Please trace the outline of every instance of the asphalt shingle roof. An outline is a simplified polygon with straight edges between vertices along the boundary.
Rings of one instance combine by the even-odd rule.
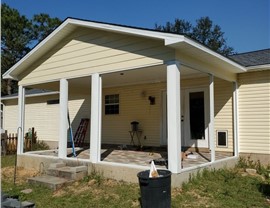
[[[246,67],[250,66],[254,66],[270,64],[270,49],[265,49],[263,50],[253,51],[244,53],[236,54],[228,57],[240,64]]]
[[[54,91],[42,89],[26,89],[25,91],[25,95],[37,95],[49,93],[53,93]],[[5,99],[10,98],[16,98],[18,95],[18,93],[14,93],[14,94],[3,96],[1,97]]]

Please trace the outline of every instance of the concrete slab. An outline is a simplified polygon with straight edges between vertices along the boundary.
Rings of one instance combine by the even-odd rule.
[[[148,167],[144,165],[145,166],[132,165],[127,162],[123,164],[124,161],[118,162],[105,162],[105,161],[94,164],[87,160],[73,159],[69,158],[63,159],[41,155],[25,154],[18,155],[18,161],[17,163],[19,167],[23,167],[27,169],[33,169],[40,170],[40,164],[44,164],[46,171],[50,163],[60,162],[63,161],[70,166],[83,165],[88,167],[88,174],[94,173],[99,174],[106,178],[109,178],[134,183],[138,183],[138,179],[137,176],[138,172],[145,170],[150,169],[150,163]],[[214,169],[218,169],[222,168],[227,167],[227,168],[234,167],[237,162],[239,158],[237,157],[231,157],[227,156],[227,157],[220,159],[217,156],[215,162],[199,163],[196,159],[191,166],[186,168],[185,164],[183,164],[184,168],[180,171],[182,172],[177,174],[172,174],[172,187],[181,187],[182,183],[188,181],[192,176],[197,174],[198,171],[201,171],[206,168]],[[187,159],[183,162],[187,162],[191,163],[195,159]]]
[[[72,181],[74,180],[70,180],[58,177],[46,175],[41,175],[43,176],[38,176],[30,178],[28,178],[28,183],[33,184],[37,184],[47,186],[47,187],[52,189],[55,190],[59,188],[68,183],[74,182]]]

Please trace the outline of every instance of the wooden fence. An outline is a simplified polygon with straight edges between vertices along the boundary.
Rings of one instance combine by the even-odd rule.
[[[1,134],[1,151],[2,155],[11,154],[15,154],[17,150],[17,134],[11,133],[8,134],[7,131],[5,133]],[[37,141],[37,135],[33,127],[31,130],[32,131],[27,132],[24,137],[24,152],[33,150],[32,149],[32,147]]]

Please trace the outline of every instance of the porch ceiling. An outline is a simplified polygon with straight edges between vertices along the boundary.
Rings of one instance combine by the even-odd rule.
[[[166,82],[167,75],[166,74],[166,65],[158,65],[160,66],[155,66],[138,69],[134,70],[130,70],[112,73],[102,75],[102,79],[103,87],[110,87],[115,86],[128,85],[144,83],[153,83]],[[180,67],[181,73],[181,78],[183,79],[193,77],[198,77],[207,76],[207,75],[200,72],[192,69],[186,66],[181,65]]]
[[[115,72],[106,74],[102,74],[102,86],[105,88],[110,87],[130,85],[148,83],[153,83],[166,82],[166,65],[158,65],[160,66],[145,67],[145,68],[130,70]],[[83,77],[71,79],[69,81],[69,93],[76,93],[80,92],[80,94],[86,94],[90,93],[91,81],[91,76]],[[205,74],[200,72],[183,65],[180,66],[181,74],[181,79],[200,77],[208,76]],[[59,91],[59,82],[52,82],[50,83],[46,83],[30,86],[28,87],[39,89],[46,89],[50,90]]]

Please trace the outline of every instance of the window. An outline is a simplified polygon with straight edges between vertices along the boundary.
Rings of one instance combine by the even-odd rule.
[[[59,104],[59,99],[54,99],[56,100],[47,100],[47,103],[48,105]]]
[[[228,132],[226,131],[219,131],[218,129],[217,134],[217,146],[220,147],[227,147],[227,138]]]
[[[108,115],[119,114],[119,94],[115,94],[113,95],[106,95],[105,98],[105,115]]]

